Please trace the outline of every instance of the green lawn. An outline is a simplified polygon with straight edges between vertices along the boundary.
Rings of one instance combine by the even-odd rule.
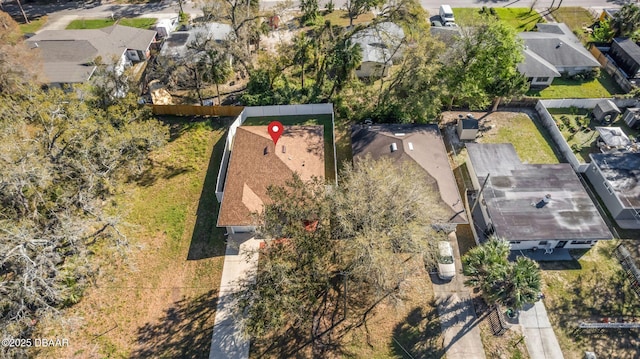
[[[99,29],[107,27],[112,25],[116,23],[116,21],[108,18],[106,19],[82,19],[74,20],[70,22],[66,29]],[[157,19],[153,18],[123,18],[118,21],[118,24],[126,26],[134,27],[138,28],[147,29],[154,25]]]
[[[625,94],[606,71],[602,70],[598,78],[590,81],[582,81],[559,78],[556,78],[551,85],[542,89],[532,89],[528,91],[526,95],[528,96],[552,99],[557,98],[595,98],[610,97],[615,94]]]
[[[44,26],[44,23],[45,25],[47,21],[47,17],[46,15],[37,19],[31,20],[30,23],[26,24],[20,24],[19,26],[22,33],[25,34],[34,33]]]
[[[571,30],[575,32],[585,45],[589,40],[589,35],[585,33],[583,27],[587,27],[593,24],[595,21],[591,14],[587,9],[580,7],[561,7],[561,8],[554,10],[551,15],[555,18],[557,22],[561,22],[566,23]]]
[[[512,143],[518,155],[523,162],[540,164],[543,163],[560,163],[550,144],[551,141],[543,128],[538,127],[534,121],[528,116],[524,114],[519,114],[506,119],[499,119],[495,121],[494,128],[483,135],[478,141],[482,143]]]
[[[533,29],[538,22],[546,22],[536,11],[530,12],[529,8],[494,8],[498,19],[518,31],[527,31]],[[453,9],[456,22],[462,25],[471,25],[479,23],[485,23],[489,20],[493,19],[493,15],[487,14],[485,15],[480,13],[483,9],[475,8],[455,8]]]
[[[331,115],[326,115],[306,115],[284,116],[250,117],[246,119],[243,125],[256,126],[266,126],[272,121],[276,120],[280,122],[284,125],[323,125],[324,129],[325,166],[325,178],[331,182],[334,182],[336,177],[336,170],[334,160],[333,128],[331,119]]]
[[[144,29],[148,29],[152,27],[156,23],[157,19],[155,18],[123,18],[117,23],[120,25],[127,26]]]

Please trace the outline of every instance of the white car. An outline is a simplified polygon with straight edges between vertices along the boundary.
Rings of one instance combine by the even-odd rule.
[[[452,247],[450,243],[446,241],[439,241],[438,244],[437,269],[438,277],[443,280],[450,280],[455,277],[456,273],[455,263],[453,255],[453,251]]]

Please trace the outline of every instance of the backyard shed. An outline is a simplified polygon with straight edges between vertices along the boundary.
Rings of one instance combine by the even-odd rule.
[[[472,118],[465,119],[458,119],[457,133],[461,141],[462,140],[475,140],[479,129],[479,120]]]
[[[596,104],[593,110],[593,117],[595,121],[602,122],[613,122],[616,118],[621,112],[614,102],[610,100],[602,100]]]
[[[632,129],[636,129],[640,127],[640,108],[635,107],[633,108],[627,108],[623,115],[623,119],[626,124]]]

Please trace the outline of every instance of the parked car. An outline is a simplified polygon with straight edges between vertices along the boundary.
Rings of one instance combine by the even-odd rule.
[[[438,277],[443,280],[450,280],[455,277],[456,273],[455,262],[453,254],[453,250],[451,244],[446,241],[439,241],[438,244],[437,269]]]

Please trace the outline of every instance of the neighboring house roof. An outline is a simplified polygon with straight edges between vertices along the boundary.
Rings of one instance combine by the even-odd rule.
[[[625,71],[629,71],[631,66],[627,63],[632,63],[636,66],[640,66],[640,46],[638,46],[636,42],[628,38],[614,38],[613,42],[617,44],[619,49],[626,58],[619,62],[623,62],[618,64],[619,66],[623,67]],[[634,73],[629,75],[635,75]]]
[[[625,208],[640,208],[640,153],[624,152],[626,153],[590,154],[591,162],[598,167],[607,183]]]
[[[297,172],[303,180],[309,180],[314,176],[324,179],[324,147],[323,126],[284,126],[284,132],[275,146],[267,130],[267,126],[239,126],[236,131],[231,152],[229,165],[225,181],[223,197],[218,218],[217,226],[255,226],[252,216],[252,212],[261,212],[264,203],[269,200],[267,193],[267,187],[271,185],[283,185],[292,178],[293,173]]]
[[[455,179],[452,172],[443,140],[437,125],[377,125],[364,127],[357,125],[352,127],[352,148],[355,163],[368,155],[375,159],[386,157],[399,163],[406,162],[413,162],[419,165],[425,172],[427,181],[436,187],[443,202],[443,206],[450,214],[449,222],[456,223],[468,223],[463,202],[460,197]],[[396,144],[396,150],[391,151],[392,144]]]
[[[627,135],[623,132],[621,128],[617,127],[597,127],[595,128],[606,145],[614,147],[623,147],[628,146],[632,144],[630,140]]]
[[[468,143],[466,146],[472,170],[470,174],[478,179],[478,183],[483,183],[488,174],[490,175],[482,194],[487,211],[490,217],[497,235],[512,241],[532,240],[536,241],[551,240],[595,240],[612,238],[610,231],[570,165],[565,163],[555,164],[522,164],[512,144],[486,144]],[[543,206],[536,206],[546,194],[551,194],[551,201]]]
[[[188,45],[195,40],[198,36],[202,36],[205,39],[209,39],[218,42],[227,41],[233,32],[232,28],[229,24],[215,23],[208,23],[203,25],[194,27],[190,30],[173,32],[166,39],[160,53],[161,55],[166,56],[180,57],[185,55],[188,50]]]
[[[525,47],[525,69],[529,69],[533,72],[533,65],[526,61],[533,61],[540,62],[539,58],[543,59],[547,63],[553,65],[556,69],[568,67],[599,67],[600,65],[593,55],[585,48],[571,31],[565,23],[555,23],[543,24],[537,24],[538,31],[532,32],[522,32],[518,34],[523,39]],[[534,65],[542,70],[541,66],[548,67],[545,63]],[[527,53],[528,50],[539,57],[534,57]]]
[[[110,63],[114,57],[119,60],[123,53],[128,49],[144,51],[148,49],[151,43],[155,39],[156,31],[147,30],[118,25],[113,25],[102,29],[80,30],[45,30],[26,40],[33,48],[37,47],[41,53],[44,64],[43,68],[48,81],[54,83],[65,83],[82,82],[88,80],[95,69],[93,62],[99,55],[104,63]]]
[[[351,38],[352,42],[359,44],[363,53],[363,57],[362,62],[389,63],[396,53],[401,44],[405,36],[403,29],[399,26],[391,22],[384,22],[357,32]]]

